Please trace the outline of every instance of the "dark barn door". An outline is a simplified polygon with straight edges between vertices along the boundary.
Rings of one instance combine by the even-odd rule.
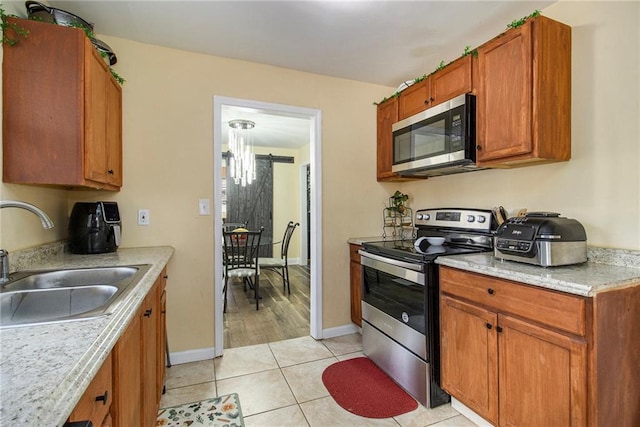
[[[248,230],[257,230],[263,225],[262,241],[271,243],[273,235],[273,161],[269,159],[256,158],[256,180],[251,184],[244,187],[235,184],[233,179],[229,175],[229,168],[227,168],[226,187],[226,201],[227,217],[226,222],[233,223],[247,223]],[[260,249],[259,256],[272,258],[273,246],[269,244],[263,244]]]

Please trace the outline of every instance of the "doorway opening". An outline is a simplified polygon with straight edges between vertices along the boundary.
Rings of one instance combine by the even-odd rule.
[[[222,248],[222,230],[223,226],[222,211],[223,189],[222,190],[224,131],[225,122],[222,117],[228,109],[240,110],[250,114],[261,114],[277,117],[302,119],[308,122],[309,143],[307,164],[309,173],[304,169],[304,177],[300,176],[300,180],[305,182],[304,189],[305,197],[300,197],[299,206],[300,217],[301,233],[301,249],[304,245],[307,250],[301,250],[300,261],[311,260],[310,277],[310,314],[309,327],[310,335],[317,340],[322,338],[322,268],[321,191],[321,110],[233,98],[214,96],[213,162],[214,204],[214,279],[215,301],[214,329],[215,357],[222,355],[224,347],[223,281]],[[307,236],[308,230],[313,230],[310,240]]]

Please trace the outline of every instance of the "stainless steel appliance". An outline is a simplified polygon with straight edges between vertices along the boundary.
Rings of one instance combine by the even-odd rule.
[[[85,254],[91,254],[115,252],[120,244],[121,232],[121,220],[117,203],[115,202],[79,202],[74,205],[71,213],[68,226],[70,250],[74,253]]]
[[[440,387],[439,296],[438,269],[435,261],[436,257],[492,250],[492,232],[495,228],[491,210],[458,209],[421,209],[416,212],[417,239],[413,241],[386,241],[365,243],[360,251],[362,268],[362,318],[363,352],[375,363],[424,406],[435,407],[449,401],[450,397]],[[444,237],[444,243],[440,245],[431,244],[426,240],[427,236]]]
[[[476,119],[475,104],[475,96],[468,94],[464,94],[428,109],[392,125],[393,137],[393,156],[392,171],[404,176],[436,176],[478,170],[476,164],[475,123]]]
[[[547,267],[581,263],[587,261],[586,230],[577,220],[561,217],[559,213],[547,212],[530,212],[526,216],[509,218],[497,229],[494,254],[497,258],[527,263]]]

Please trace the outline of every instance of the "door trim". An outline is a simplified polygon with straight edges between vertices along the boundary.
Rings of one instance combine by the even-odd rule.
[[[300,219],[300,257],[299,264],[306,266],[308,265],[309,254],[307,249],[308,239],[307,208],[307,179],[306,175],[307,171],[307,167],[311,167],[309,162],[301,163],[299,170],[299,181]]]
[[[213,235],[214,243],[214,290],[215,294],[214,317],[214,336],[215,356],[222,356],[224,347],[223,306],[222,250],[221,185],[222,143],[222,107],[229,106],[252,108],[269,111],[270,113],[310,119],[310,141],[311,181],[312,194],[311,201],[311,227],[314,232],[314,238],[311,244],[310,319],[310,335],[315,339],[322,339],[322,209],[322,174],[321,151],[321,111],[317,109],[292,106],[219,96],[213,96],[213,183],[214,225]]]

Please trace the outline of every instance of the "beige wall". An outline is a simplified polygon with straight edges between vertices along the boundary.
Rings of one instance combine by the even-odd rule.
[[[393,92],[391,88],[153,46],[111,37],[102,37],[118,54],[117,72],[127,79],[123,93],[124,123],[124,187],[120,193],[75,192],[1,184],[0,197],[30,201],[46,209],[59,226],[49,231],[41,230],[36,216],[13,209],[0,210],[1,243],[8,251],[66,238],[66,216],[75,200],[117,200],[123,216],[123,246],[173,245],[177,250],[169,266],[168,301],[169,338],[172,352],[213,347],[213,216],[198,216],[197,201],[201,198],[213,198],[212,96],[216,95],[320,109],[322,113],[323,289],[323,328],[349,325],[348,256],[347,237],[380,234],[380,213],[389,195],[398,188],[411,195],[414,208],[459,205],[489,207],[500,204],[509,209],[554,210],[581,220],[586,225],[590,244],[640,250],[640,202],[638,106],[639,3],[614,3],[560,2],[543,11],[545,15],[573,25],[573,157],[570,162],[505,171],[485,171],[404,184],[375,182],[375,107],[372,103]],[[150,208],[151,226],[136,226],[137,208]]]

